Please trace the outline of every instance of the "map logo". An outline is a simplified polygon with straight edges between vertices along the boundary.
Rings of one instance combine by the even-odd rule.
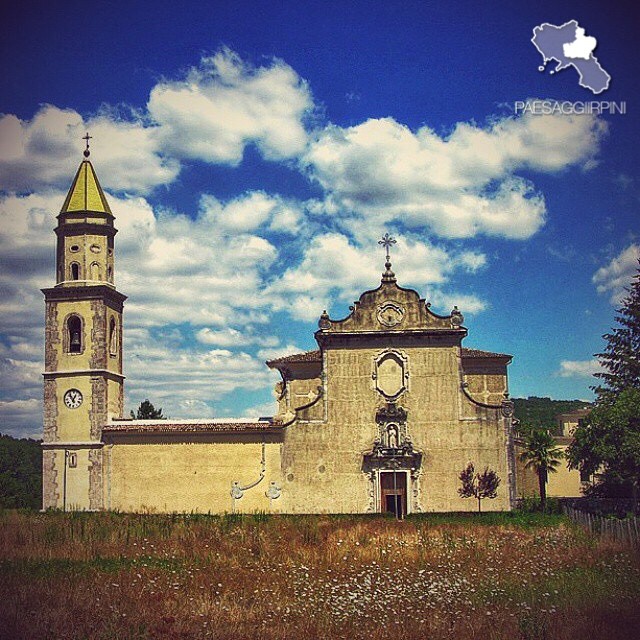
[[[576,20],[571,20],[560,26],[544,23],[534,28],[531,41],[542,56],[544,64],[539,67],[539,71],[544,71],[548,62],[555,60],[558,64],[549,72],[552,74],[572,66],[577,71],[580,86],[591,91],[597,95],[608,89],[612,77],[604,70],[593,53],[598,44],[595,37],[586,35],[585,29],[581,27]]]

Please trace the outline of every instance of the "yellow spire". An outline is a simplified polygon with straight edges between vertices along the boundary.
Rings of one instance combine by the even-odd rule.
[[[110,208],[92,165],[88,158],[89,154],[87,141],[87,148],[84,153],[85,158],[81,163],[61,210],[61,214],[72,212],[87,211],[103,213],[112,215]]]

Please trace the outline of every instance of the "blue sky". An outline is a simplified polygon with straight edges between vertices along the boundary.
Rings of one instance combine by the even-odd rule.
[[[392,256],[400,284],[414,287],[443,314],[456,303],[466,316],[467,346],[514,354],[510,375],[511,395],[590,399],[595,354],[603,347],[601,335],[611,327],[620,291],[633,275],[639,253],[638,55],[629,15],[620,7],[584,2],[524,4],[459,2],[249,2],[23,3],[2,20],[0,44],[4,88],[0,104],[0,329],[0,431],[20,435],[40,433],[43,303],[39,289],[54,283],[54,222],[81,156],[85,130],[93,136],[91,158],[116,216],[116,286],[129,297],[125,309],[125,366],[128,410],[147,397],[173,417],[247,416],[272,414],[274,375],[262,364],[266,358],[314,347],[315,322],[325,306],[333,317],[343,317],[359,293],[378,284],[384,257],[375,240],[388,231],[399,239]],[[573,18],[599,41],[594,54],[612,79],[609,90],[596,96],[579,86],[576,70],[538,72],[542,57],[530,41],[534,27],[544,22],[560,25]],[[514,101],[530,99],[626,101],[627,114],[607,116],[514,116]]]

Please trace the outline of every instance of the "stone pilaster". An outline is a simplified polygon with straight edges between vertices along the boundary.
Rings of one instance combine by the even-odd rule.
[[[57,507],[60,496],[57,480],[58,473],[55,467],[55,451],[49,450],[43,451],[42,465],[43,475],[43,509],[49,509]]]
[[[58,306],[54,303],[47,302],[45,314],[45,371],[54,371],[58,368],[57,345],[61,343],[60,329],[58,325]]]
[[[95,511],[104,509],[103,480],[103,458],[102,449],[91,449],[89,452],[89,510]]]
[[[89,368],[94,369],[107,369],[107,355],[108,351],[107,338],[107,331],[106,312],[105,305],[103,300],[91,300],[91,308],[93,319],[93,325],[91,335],[91,355],[89,363]]]
[[[107,420],[107,380],[102,377],[91,377],[92,397],[92,404],[89,412],[90,424],[90,435],[92,441],[101,440],[102,428],[105,424]]]
[[[57,440],[57,429],[58,405],[56,396],[57,392],[57,381],[54,379],[44,379],[44,418],[43,427],[44,431],[43,435],[44,442],[53,442]]]

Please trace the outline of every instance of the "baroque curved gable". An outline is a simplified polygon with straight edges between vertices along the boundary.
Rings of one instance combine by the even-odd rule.
[[[448,315],[439,315],[430,310],[430,306],[415,290],[402,287],[395,282],[384,282],[376,289],[364,292],[350,309],[350,314],[341,320],[334,320],[323,314],[320,323],[320,331],[328,333],[334,333],[360,331],[400,331],[434,329],[443,329],[448,330],[461,328],[463,318],[456,308]]]

